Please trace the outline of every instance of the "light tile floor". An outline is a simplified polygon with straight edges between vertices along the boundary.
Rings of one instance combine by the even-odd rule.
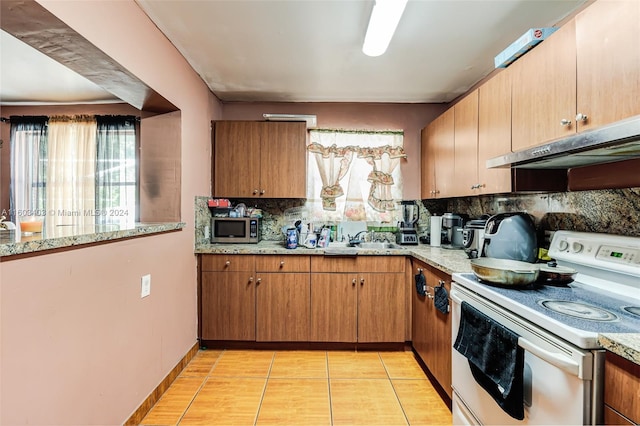
[[[283,351],[223,350],[201,350],[183,371],[143,420],[142,425],[386,425],[452,425],[451,413],[421,369],[412,352]]]

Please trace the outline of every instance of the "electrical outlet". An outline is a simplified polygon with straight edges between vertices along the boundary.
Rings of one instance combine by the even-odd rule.
[[[141,277],[141,298],[143,298],[150,295],[151,289],[151,278],[150,274],[148,274]]]

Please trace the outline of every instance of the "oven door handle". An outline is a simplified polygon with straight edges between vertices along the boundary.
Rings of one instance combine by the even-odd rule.
[[[546,350],[539,347],[527,340],[519,336],[518,341],[518,346],[547,362],[575,376],[580,376],[580,365],[572,359]]]

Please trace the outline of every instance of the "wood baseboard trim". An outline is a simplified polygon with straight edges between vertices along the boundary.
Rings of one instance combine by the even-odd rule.
[[[199,342],[196,342],[185,355],[141,404],[126,421],[123,425],[139,425],[151,409],[181,372],[193,358],[199,350]]]

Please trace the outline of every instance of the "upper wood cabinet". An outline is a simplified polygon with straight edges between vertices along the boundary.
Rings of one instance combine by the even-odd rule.
[[[548,38],[509,66],[512,77],[512,150],[517,151],[539,145],[550,140],[575,133],[576,97],[576,60],[575,23],[572,19]]]
[[[422,135],[421,150],[422,154],[421,163],[421,195],[423,199],[434,198],[444,198],[453,196],[454,164],[454,109],[450,108],[434,120],[423,130]]]
[[[512,115],[513,125],[512,149],[516,151],[540,145],[563,136],[598,127],[640,114],[640,48],[640,3],[636,0],[598,0],[576,16],[548,38],[509,67],[513,77]]]
[[[478,188],[478,90],[474,90],[453,106],[454,112],[454,174],[452,195],[457,196],[472,195]]]
[[[636,0],[598,0],[576,16],[577,76],[577,106],[576,113],[586,115],[586,121],[578,121],[578,131],[597,127],[636,115],[640,114],[640,2]]]
[[[505,154],[511,150],[511,75],[509,69],[505,69],[497,74],[479,88],[478,97],[478,152],[477,185],[475,189],[477,194],[488,194],[508,192],[513,190],[512,185],[511,172],[510,168],[501,168],[487,169],[486,160]]]
[[[214,123],[213,138],[213,195],[217,197],[238,198],[306,198],[306,125],[302,122],[263,122],[241,121],[220,121]]]

